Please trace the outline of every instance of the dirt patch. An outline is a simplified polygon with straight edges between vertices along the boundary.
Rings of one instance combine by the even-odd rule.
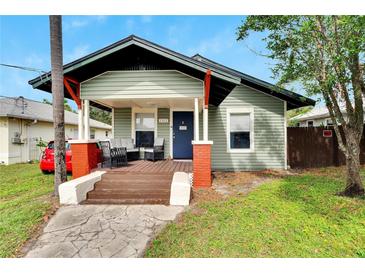
[[[248,172],[213,172],[213,183],[212,188],[204,189],[193,189],[193,199],[191,205],[194,205],[201,202],[206,201],[215,201],[225,199],[232,196],[239,195],[244,195],[250,192],[251,190],[264,183],[267,183],[275,179],[282,178],[286,176],[298,174],[294,171],[274,170],[262,170],[264,171]]]
[[[248,193],[255,188],[264,183],[267,183],[274,180],[274,179],[281,178],[285,176],[292,175],[292,173],[287,171],[277,170],[263,170],[265,171],[249,172],[214,172],[213,175],[214,176],[213,185],[212,189],[220,194],[225,197],[228,197],[234,195],[244,195]]]

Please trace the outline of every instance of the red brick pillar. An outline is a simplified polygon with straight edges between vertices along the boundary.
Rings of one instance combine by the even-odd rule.
[[[97,167],[97,157],[96,142],[98,141],[92,140],[70,140],[68,141],[71,145],[71,149],[72,157],[71,159],[72,163],[72,175],[73,179],[89,174],[91,170]]]
[[[211,187],[212,183],[211,166],[211,151],[212,141],[200,141],[198,142],[193,142],[193,188],[202,188]]]

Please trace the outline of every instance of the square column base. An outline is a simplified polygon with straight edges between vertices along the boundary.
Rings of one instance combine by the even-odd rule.
[[[97,167],[98,160],[97,151],[97,147],[96,145],[97,141],[93,140],[70,140],[72,156],[72,175],[73,179],[75,179],[91,173],[91,171]]]
[[[211,148],[212,142],[207,141],[195,142],[193,140],[193,188],[206,188],[211,187],[212,183],[211,164]]]

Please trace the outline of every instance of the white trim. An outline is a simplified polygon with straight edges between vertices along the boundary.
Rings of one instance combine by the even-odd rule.
[[[170,108],[170,158],[173,159],[174,159],[173,156],[173,112],[194,112],[194,108]],[[195,125],[194,126],[195,128]]]
[[[325,120],[326,122],[326,126],[333,126],[334,125],[332,119],[330,118],[326,118]],[[330,125],[328,124],[329,120],[331,124]]]
[[[284,165],[284,169],[286,170],[288,169],[288,165],[287,160],[288,160],[287,155],[287,103],[288,102],[284,101],[284,154],[284,161],[285,159]]]
[[[254,108],[252,107],[242,107],[240,108],[227,108],[226,111],[226,137],[227,149],[227,153],[251,153],[255,151],[254,146]],[[240,113],[249,114],[250,116],[250,148],[248,149],[242,149],[244,148],[236,149],[231,149],[230,146],[230,114],[232,113]]]
[[[155,120],[154,131],[154,136],[155,140],[158,136],[158,132],[157,134],[158,128],[157,126],[158,122],[158,107],[150,108],[144,108],[136,107],[132,107],[131,124],[131,138],[133,138],[135,145],[136,140],[136,136],[135,131],[136,133],[135,126],[135,114],[138,113],[153,113],[154,115]]]
[[[115,116],[114,118],[115,114],[115,110],[116,109],[112,108],[112,115],[111,113],[112,117],[112,129],[111,134],[112,138],[114,138],[115,126]]]
[[[195,141],[199,141],[200,126],[199,125],[199,102],[198,98],[194,98],[194,114],[193,112],[194,118],[194,139]]]
[[[88,100],[84,100],[83,106],[84,110],[84,137],[85,139],[89,139],[90,137],[90,101]]]
[[[97,139],[89,139],[79,140],[74,139],[66,141],[71,144],[83,144],[96,143],[100,141]]]
[[[202,128],[203,126],[203,139],[204,141],[208,141],[208,124],[209,126],[208,119],[208,106],[206,109],[205,104],[205,97],[204,100],[202,102],[202,111],[203,119],[203,123]]]
[[[83,110],[82,101],[81,103],[81,107],[82,108],[78,109],[78,139],[84,139],[84,123]]]
[[[195,145],[206,145],[207,144],[212,145],[213,143],[213,141],[194,141],[193,139],[192,144]]]

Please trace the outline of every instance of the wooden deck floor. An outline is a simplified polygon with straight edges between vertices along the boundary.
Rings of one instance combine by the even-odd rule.
[[[169,204],[171,182],[174,172],[180,171],[187,172],[192,172],[192,162],[166,160],[153,162],[149,161],[140,160],[128,163],[128,166],[115,168],[111,169],[107,168],[103,168],[106,172],[102,177],[101,181],[96,183],[94,190],[88,193],[85,203],[90,204]]]

